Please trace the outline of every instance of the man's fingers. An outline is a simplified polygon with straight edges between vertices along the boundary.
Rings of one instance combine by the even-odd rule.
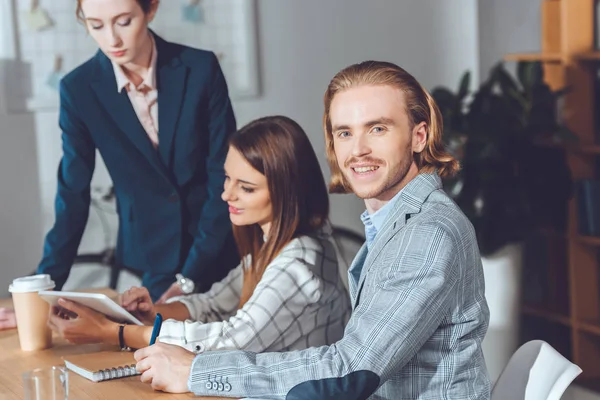
[[[149,346],[137,350],[136,352],[135,350],[134,357],[137,362],[138,362],[146,358],[154,352],[154,346]]]
[[[150,369],[148,369],[141,375],[140,380],[145,383],[152,383],[153,381],[152,370]]]
[[[136,369],[139,373],[143,373],[149,369],[151,368],[150,361],[148,358],[145,358],[136,363]]]
[[[166,385],[161,378],[161,377],[156,378],[158,379],[152,379],[151,386],[154,390],[161,391],[163,391],[166,387]]]

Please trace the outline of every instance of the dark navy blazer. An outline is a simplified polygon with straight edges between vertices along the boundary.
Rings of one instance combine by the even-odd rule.
[[[96,148],[103,158],[114,184],[119,218],[117,261],[128,267],[157,274],[174,274],[178,271],[200,283],[202,290],[208,289],[211,283],[223,277],[239,260],[231,231],[227,205],[220,197],[223,187],[228,135],[237,128],[223,74],[214,53],[167,42],[155,35],[158,56],[157,63],[158,117],[159,147],[153,147],[134,110],[125,89],[119,93],[111,62],[101,51],[63,78],[60,85],[60,111],[59,122],[62,133],[63,155],[58,172],[58,187],[55,205],[56,220],[45,239],[44,254],[37,272],[51,274],[59,289],[65,281],[77,252],[90,210],[90,182],[94,171]],[[237,259],[224,263],[223,254],[230,258],[234,253]]]

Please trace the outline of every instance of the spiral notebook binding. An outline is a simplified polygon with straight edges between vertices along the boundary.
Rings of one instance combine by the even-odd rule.
[[[136,364],[130,364],[132,365],[127,365],[115,368],[105,369],[97,371],[101,382],[103,380],[108,380],[125,377],[132,376],[141,374],[136,370]]]

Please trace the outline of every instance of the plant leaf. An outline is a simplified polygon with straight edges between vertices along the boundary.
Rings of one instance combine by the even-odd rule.
[[[457,95],[458,101],[461,101],[465,98],[469,91],[471,75],[469,70],[463,74],[459,86],[458,94]]]
[[[570,143],[575,143],[579,142],[579,137],[572,131],[567,127],[563,125],[561,125],[556,132],[556,133],[557,138],[563,141]]]
[[[508,93],[512,90],[517,91],[519,90],[518,84],[511,75],[507,72],[502,63],[499,63],[496,67],[493,73],[493,77],[494,81],[498,83],[503,93]]]
[[[555,91],[553,91],[554,95],[558,98],[559,98],[570,92],[571,92],[572,88],[567,86],[567,87],[562,88]]]
[[[542,64],[536,61],[532,62],[526,61],[522,61],[517,64],[517,75],[520,83],[525,91],[530,91],[533,86],[543,83],[543,71]]]

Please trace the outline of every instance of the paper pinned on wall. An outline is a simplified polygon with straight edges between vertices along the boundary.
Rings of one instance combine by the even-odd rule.
[[[201,5],[199,0],[182,0],[182,20],[187,22],[199,24],[204,22],[204,13]]]
[[[29,10],[25,12],[24,19],[25,23],[29,29],[35,31],[39,31],[50,27],[53,25],[52,21],[45,10],[39,5],[39,0],[31,0],[31,4]]]
[[[55,55],[54,67],[47,79],[47,84],[52,88],[58,91],[59,89],[60,81],[63,77],[62,66],[63,61],[61,55]]]

